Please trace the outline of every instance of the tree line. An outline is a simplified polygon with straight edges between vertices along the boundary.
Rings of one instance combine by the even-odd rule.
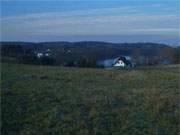
[[[24,45],[1,45],[1,56],[4,57],[10,57],[15,58],[18,63],[28,64],[43,65],[57,65],[73,67],[103,67],[98,65],[97,61],[99,60],[97,53],[91,54],[92,55],[86,54],[81,54],[81,55],[76,52],[71,54],[64,54],[58,53],[60,54],[55,53],[49,56],[38,57],[36,53],[36,48],[31,48]],[[161,59],[165,59],[165,58],[171,61],[171,63],[176,64],[180,63],[180,47],[173,48],[165,47],[164,46],[163,50],[159,49],[157,52],[150,50],[151,48],[148,50],[147,48],[146,56],[142,53],[144,50],[143,51],[137,46],[132,52],[130,55],[132,56],[134,62],[138,65],[155,65],[159,63],[160,63]],[[103,53],[101,50],[101,54],[98,54],[101,55],[102,57]],[[154,52],[149,55],[147,54],[150,52]],[[113,52],[109,55],[112,57]],[[105,57],[108,58],[109,56]]]

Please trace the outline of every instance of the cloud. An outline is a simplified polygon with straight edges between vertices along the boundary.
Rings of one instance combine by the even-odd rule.
[[[46,36],[50,35],[52,36],[75,35],[95,35],[122,34],[120,35],[127,34],[148,34],[177,35],[179,30],[179,18],[177,15],[169,14],[151,14],[145,13],[140,10],[136,8],[128,7],[121,7],[117,8],[111,8],[97,9],[85,10],[62,12],[52,12],[36,13],[18,16],[5,17],[1,18],[1,22],[2,30],[3,37],[17,37],[40,36]]]
[[[120,14],[133,14],[141,11],[138,11],[140,10],[135,9],[130,6],[126,6],[122,7],[110,8],[92,9],[87,9],[81,10],[81,9],[73,11],[68,11],[54,12],[50,12],[34,13],[24,15],[14,16],[6,17],[2,17],[1,20],[20,19],[31,19],[35,18],[35,19],[39,18],[43,19],[41,18],[54,17],[52,18],[57,17],[55,18],[62,17],[71,17],[76,16],[77,18],[77,16],[81,17],[86,16],[84,17],[90,16],[107,15],[115,14],[113,15]]]

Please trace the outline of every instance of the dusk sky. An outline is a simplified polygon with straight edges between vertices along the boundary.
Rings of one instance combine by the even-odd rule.
[[[33,0],[1,0],[1,41],[32,41],[36,42],[43,41],[79,41],[86,40],[116,42],[154,42],[178,45],[180,45],[179,38],[179,24],[180,20],[179,15],[179,0],[111,0],[107,1],[99,0]]]

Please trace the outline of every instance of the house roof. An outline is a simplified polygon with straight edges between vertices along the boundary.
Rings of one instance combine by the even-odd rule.
[[[113,67],[114,63],[115,65],[119,59],[123,60],[124,61],[126,65],[131,65],[132,63],[131,64],[131,60],[130,56],[121,56],[119,57],[114,58],[110,59],[107,59],[98,61],[98,64],[101,65],[105,66],[106,67]]]
[[[115,62],[116,63],[120,60],[122,60],[126,65],[130,65],[132,63],[124,57],[122,56],[121,56],[117,58]]]

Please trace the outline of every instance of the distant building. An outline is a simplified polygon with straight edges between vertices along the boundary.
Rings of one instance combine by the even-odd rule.
[[[38,52],[37,54],[36,54],[38,58],[39,58],[43,57],[43,53]]]
[[[44,57],[49,57],[53,54],[52,53],[50,49],[45,50],[47,51],[35,52],[37,57],[40,58],[46,56]]]
[[[127,58],[122,56],[118,58],[117,59],[114,64],[113,67],[117,68],[118,67],[122,68],[121,67],[123,68],[128,67],[132,67],[132,65],[131,61],[126,59]]]
[[[48,56],[47,57],[51,55],[48,53],[44,53],[44,56]]]
[[[98,63],[100,66],[104,66],[106,68],[128,68],[133,67],[133,65],[131,61],[131,58],[128,56],[120,56],[120,57],[112,59],[108,59],[99,61]]]

